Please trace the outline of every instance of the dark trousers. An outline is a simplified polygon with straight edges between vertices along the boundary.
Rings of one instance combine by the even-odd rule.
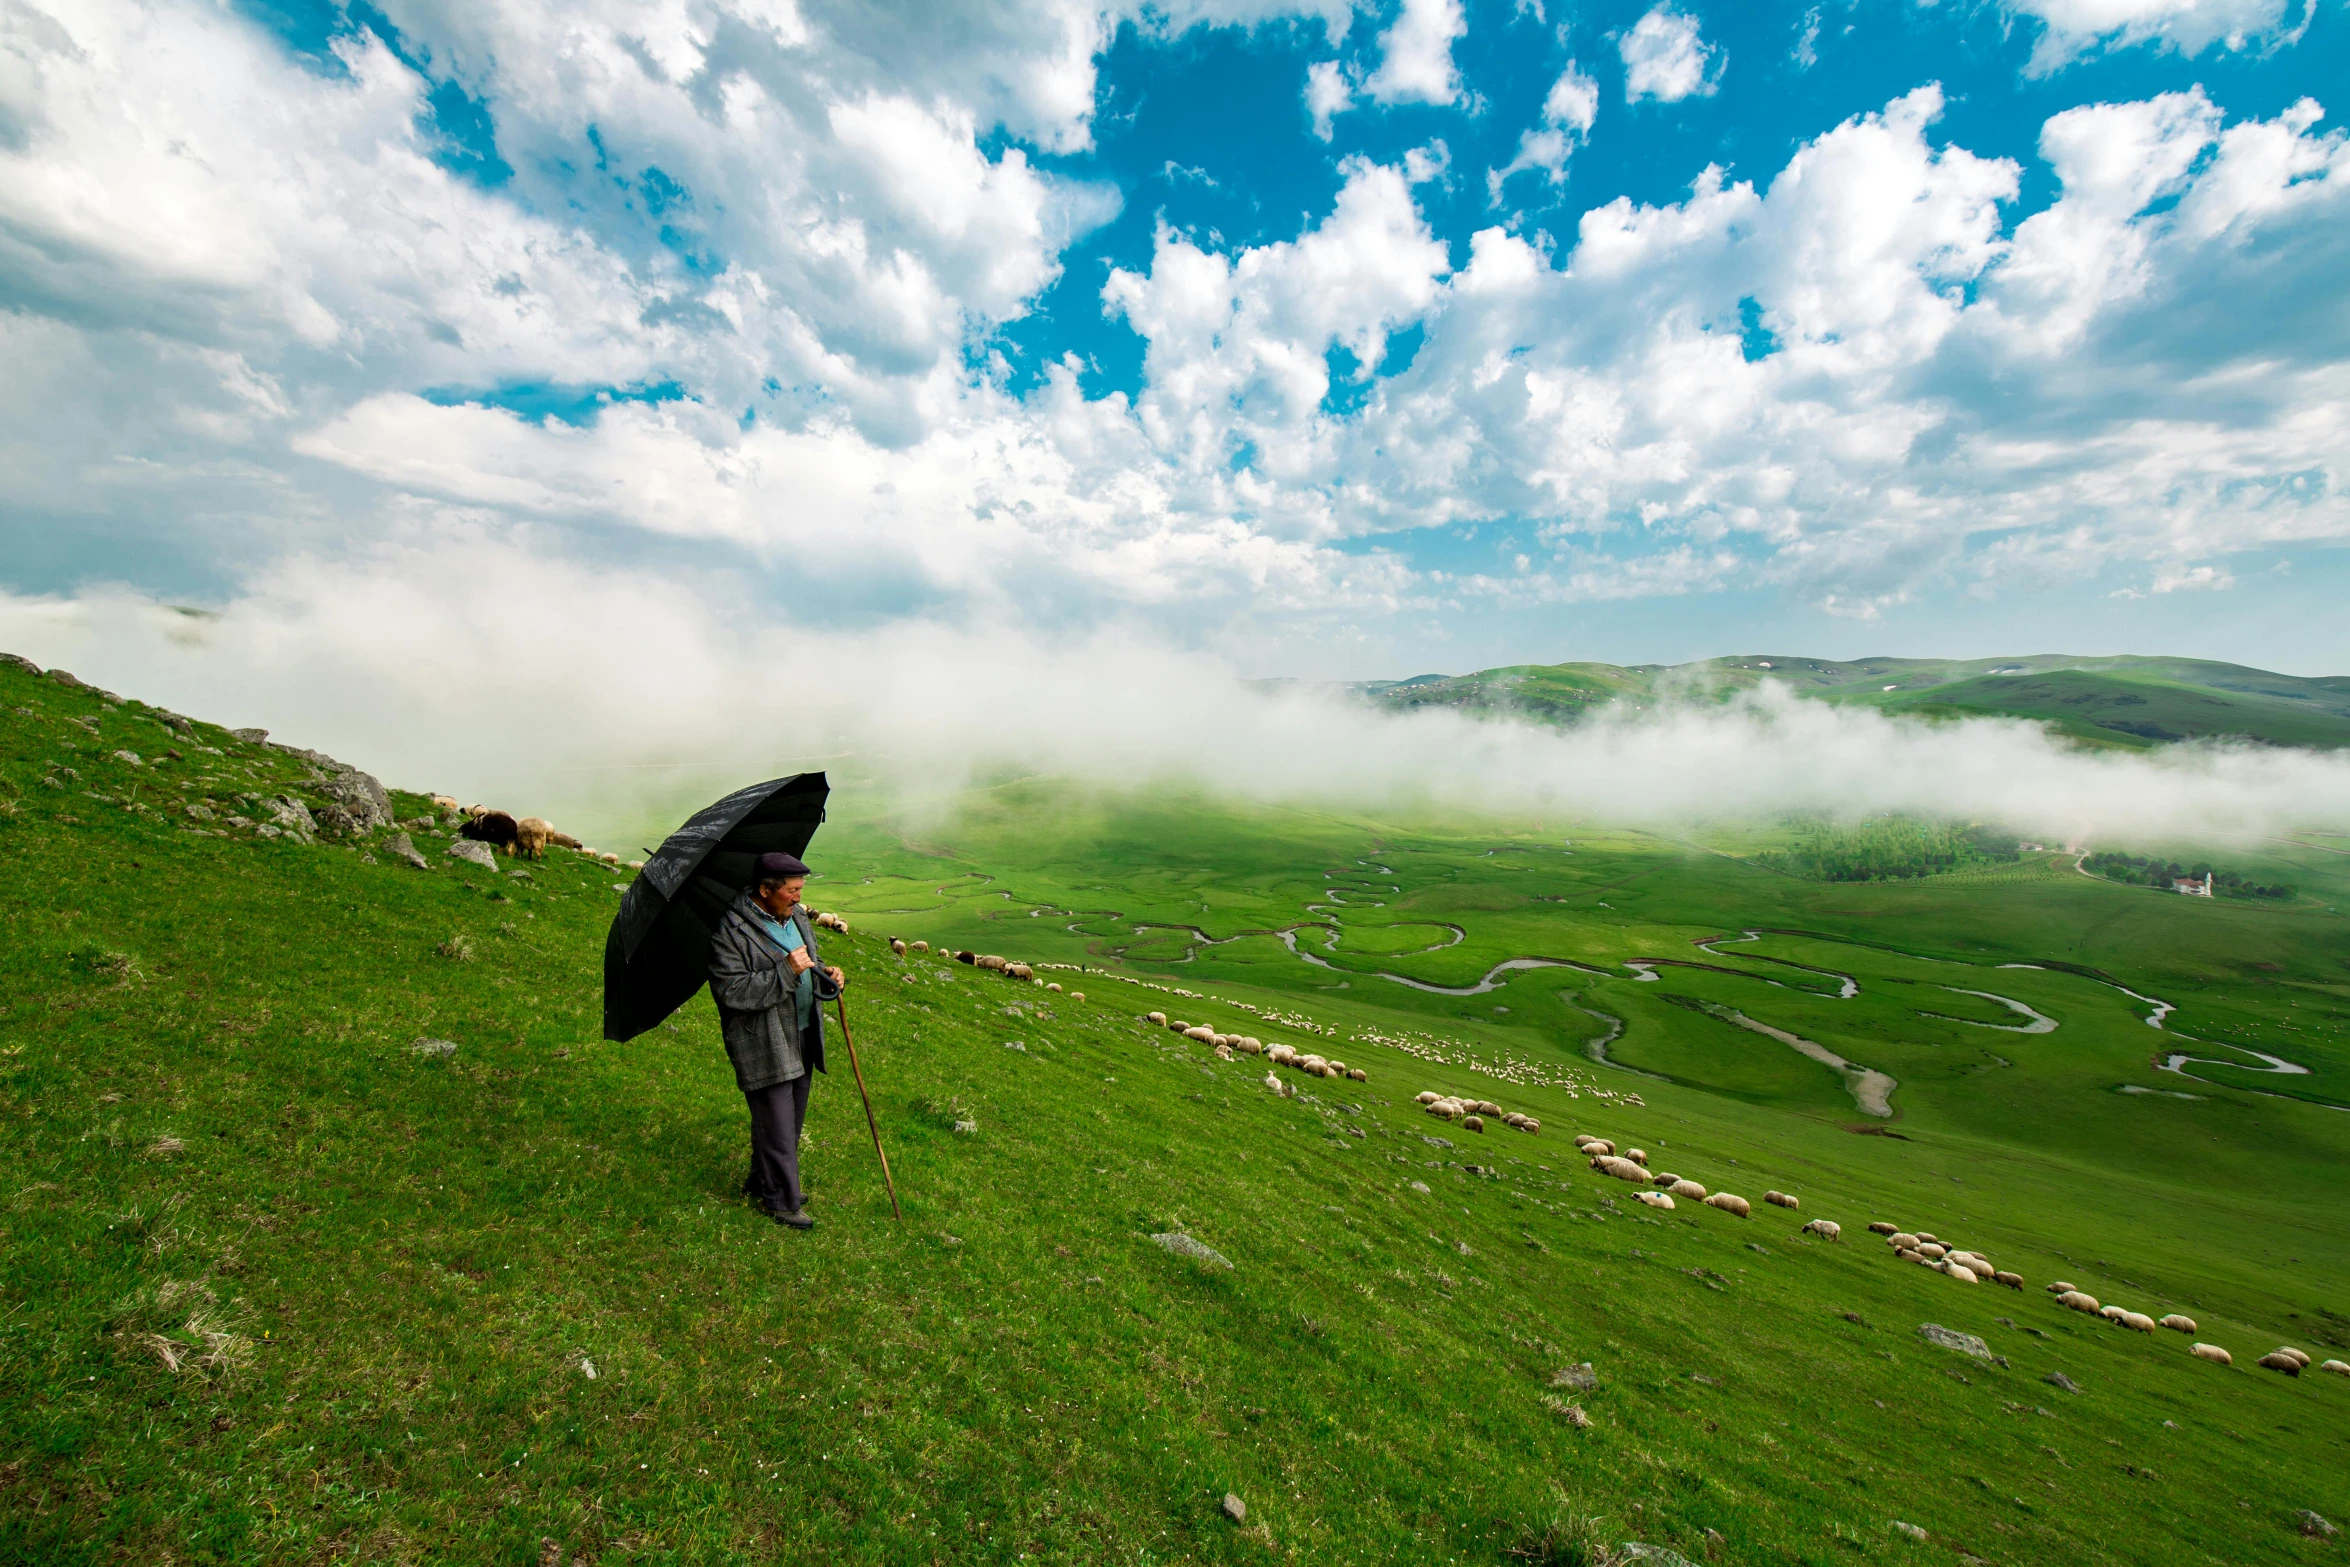
[[[772,1211],[797,1212],[803,1205],[798,1156],[812,1074],[807,1072],[786,1082],[746,1092],[751,1124],[751,1167],[745,1189],[752,1199]]]

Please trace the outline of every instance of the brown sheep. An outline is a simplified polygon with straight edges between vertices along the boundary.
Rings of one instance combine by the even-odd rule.
[[[1707,1189],[1699,1183],[1686,1179],[1678,1179],[1668,1189],[1672,1195],[1703,1201],[1708,1197]]]
[[[2013,1290],[2023,1290],[2025,1282],[2021,1275],[2010,1271],[1994,1271],[1993,1277],[1994,1281]]]
[[[2086,1314],[2100,1314],[2101,1308],[2096,1298],[2082,1291],[2072,1290],[2059,1297],[2059,1303]]]
[[[2311,1357],[2306,1353],[2293,1346],[2279,1346],[2276,1352],[2294,1359],[2301,1368],[2306,1369],[2311,1363]]]
[[[2191,1334],[2199,1330],[2194,1319],[2173,1312],[2159,1319],[2159,1326]]]
[[[1747,1200],[1737,1195],[1717,1192],[1705,1199],[1705,1204],[1743,1219],[1750,1217],[1751,1206]]]
[[[2191,1345],[2191,1354],[2198,1358],[2224,1366],[2232,1366],[2232,1355],[2225,1349],[2219,1346],[2199,1342]]]
[[[1368,1082],[1368,1074],[1367,1069],[1359,1068],[1349,1068],[1346,1074],[1349,1080],[1364,1083]]]
[[[1482,1117],[1473,1113],[1464,1116],[1461,1123],[1464,1130],[1481,1133],[1484,1128],[1484,1122]]]
[[[1634,1147],[1625,1150],[1623,1156],[1635,1163],[1646,1166],[1648,1162],[1648,1155],[1644,1150]]]
[[[1792,1210],[1801,1208],[1799,1199],[1789,1194],[1773,1190],[1766,1191],[1764,1202]]]
[[[911,945],[911,950],[918,954],[926,954],[930,951],[930,947],[926,940],[915,940]]]
[[[2273,1351],[2259,1359],[2258,1365],[2263,1368],[2282,1372],[2290,1376],[2298,1376],[2302,1368],[2301,1361],[2281,1351]]]
[[[888,945],[893,955],[903,957],[907,955],[909,949],[907,943],[900,939],[893,938]]]
[[[1886,1236],[1890,1236],[1898,1233],[1898,1227],[1888,1221],[1873,1221],[1867,1226],[1870,1233]]]

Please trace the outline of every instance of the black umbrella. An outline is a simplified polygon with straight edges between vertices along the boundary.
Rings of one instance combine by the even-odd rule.
[[[801,856],[824,817],[829,788],[824,772],[812,772],[749,786],[701,810],[665,840],[626,892],[608,937],[605,958],[604,1038],[623,1042],[651,1029],[684,1004],[707,982],[709,941],[723,913],[752,878],[758,856],[772,851]]]

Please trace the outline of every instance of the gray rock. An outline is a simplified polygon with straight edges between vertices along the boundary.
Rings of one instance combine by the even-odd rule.
[[[1549,1386],[1571,1388],[1581,1391],[1594,1391],[1599,1384],[1592,1363],[1581,1363],[1554,1371],[1549,1380]]]
[[[1936,1345],[1987,1361],[1993,1358],[1987,1342],[1976,1336],[1949,1329],[1929,1322],[1918,1329],[1919,1336]]]
[[[1424,1195],[1431,1194],[1431,1188],[1424,1182],[1416,1180],[1409,1183],[1411,1190]]]
[[[1922,1542],[1928,1538],[1928,1533],[1924,1528],[1904,1521],[1894,1520],[1891,1527],[1914,1541]]]
[[[1193,1237],[1179,1232],[1153,1234],[1150,1238],[1153,1242],[1173,1254],[1190,1258],[1214,1266],[1230,1269],[1234,1266],[1229,1260]]]
[[[142,758],[135,753],[128,750],[117,750],[111,754],[112,759],[130,766],[137,767],[144,765]]]
[[[60,668],[51,668],[46,676],[54,682],[69,688],[81,688],[84,683],[70,673]]]
[[[383,844],[386,852],[418,869],[430,870],[430,862],[418,851],[407,833],[399,832],[391,835]]]
[[[262,728],[241,728],[230,731],[232,737],[250,744],[259,744],[267,741],[268,731]]]
[[[0,665],[15,668],[36,676],[42,672],[40,666],[23,656],[12,653],[0,653]]]
[[[494,873],[498,868],[496,853],[489,844],[467,839],[459,838],[452,840],[445,852],[449,857],[462,860]]]
[[[281,831],[304,838],[316,836],[318,825],[305,803],[287,794],[262,801],[262,808],[269,812],[273,822]]]
[[[2300,1532],[2309,1537],[2320,1539],[2332,1539],[2338,1534],[2337,1528],[2322,1516],[2311,1510],[2304,1509],[2298,1513],[2297,1520]]]
[[[1224,1515],[1234,1523],[1242,1523],[1246,1521],[1247,1509],[1245,1502],[1234,1493],[1227,1492],[1223,1499],[1221,1509]]]
[[[311,813],[321,835],[330,838],[339,838],[359,835],[359,829],[355,820],[337,804],[322,804]]]
[[[392,805],[388,794],[381,782],[371,775],[353,769],[339,773],[323,785],[323,792],[352,819],[356,832],[371,831],[392,821]]]
[[[1689,1559],[1668,1547],[1634,1541],[1622,1543],[1616,1555],[1620,1561],[1656,1563],[1660,1567],[1696,1567]]]
[[[2043,1380],[2058,1387],[2062,1390],[2072,1393],[2077,1393],[2081,1390],[2063,1371],[2053,1371]]]
[[[438,1058],[445,1058],[453,1056],[459,1048],[454,1041],[425,1038],[418,1038],[411,1046],[412,1053],[422,1056]]]

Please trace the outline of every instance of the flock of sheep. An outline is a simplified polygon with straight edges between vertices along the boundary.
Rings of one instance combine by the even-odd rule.
[[[453,797],[435,795],[430,798],[436,809],[465,818],[457,830],[460,838],[489,844],[495,852],[541,861],[549,846],[572,849],[611,866],[624,864],[619,855],[588,848],[580,840],[555,828],[552,824],[536,816],[515,817],[510,813],[479,804],[460,808]],[[629,861],[628,868],[641,869],[642,861]]]
[[[1631,1146],[1618,1153],[1614,1141],[1591,1134],[1579,1134],[1574,1141],[1595,1171],[1644,1187],[1633,1196],[1650,1207],[1673,1211],[1678,1197],[1742,1218],[1750,1217],[1753,1205],[1741,1195],[1709,1191],[1702,1184],[1670,1172],[1651,1172],[1647,1151]],[[1247,1054],[1318,1077],[1368,1082],[1367,1070],[1252,1036],[1226,1034],[1152,1010],[1145,1020],[1209,1047],[1225,1061]],[[1998,1268],[1980,1252],[1944,1245],[1931,1233],[1903,1231],[1888,1221],[1875,1221],[1869,1231],[1884,1237],[1895,1256],[1968,1284],[1991,1282],[2020,1291],[2026,1282],[2019,1273]],[[1481,1134],[1489,1118],[1532,1135],[1541,1132],[1540,1119],[1490,1102],[1431,1091],[1419,1092],[1415,1101],[1430,1114]],[[2173,1312],[2158,1319],[2098,1300],[2061,1280],[2047,1287],[2060,1304],[2148,1335],[2164,1328],[2192,1335],[2199,1329],[2193,1319]],[[1035,981],[1030,964],[941,947],[939,955],[1020,981]],[[2296,1376],[2313,1361],[2296,1347],[2282,1346],[2259,1359],[2260,1367]],[[2229,1351],[2217,1345],[2194,1342],[2192,1355],[2224,1366],[2234,1364]],[[1841,1225],[1825,1218],[1812,1218],[1801,1232],[1840,1242]],[[930,943],[891,938],[888,945],[895,956],[930,953]],[[1802,1205],[1796,1196],[1772,1189],[1764,1194],[1763,1202],[1795,1211]],[[847,935],[848,920],[833,912],[814,915],[815,924]],[[1264,1085],[1285,1098],[1295,1091],[1279,1074],[1268,1072]],[[2350,1377],[2350,1362],[2328,1358],[2318,1369]],[[547,826],[533,817],[515,825]],[[1060,984],[1047,982],[1047,991],[1061,992]],[[1071,1000],[1083,1001],[1083,992],[1071,992]]]

